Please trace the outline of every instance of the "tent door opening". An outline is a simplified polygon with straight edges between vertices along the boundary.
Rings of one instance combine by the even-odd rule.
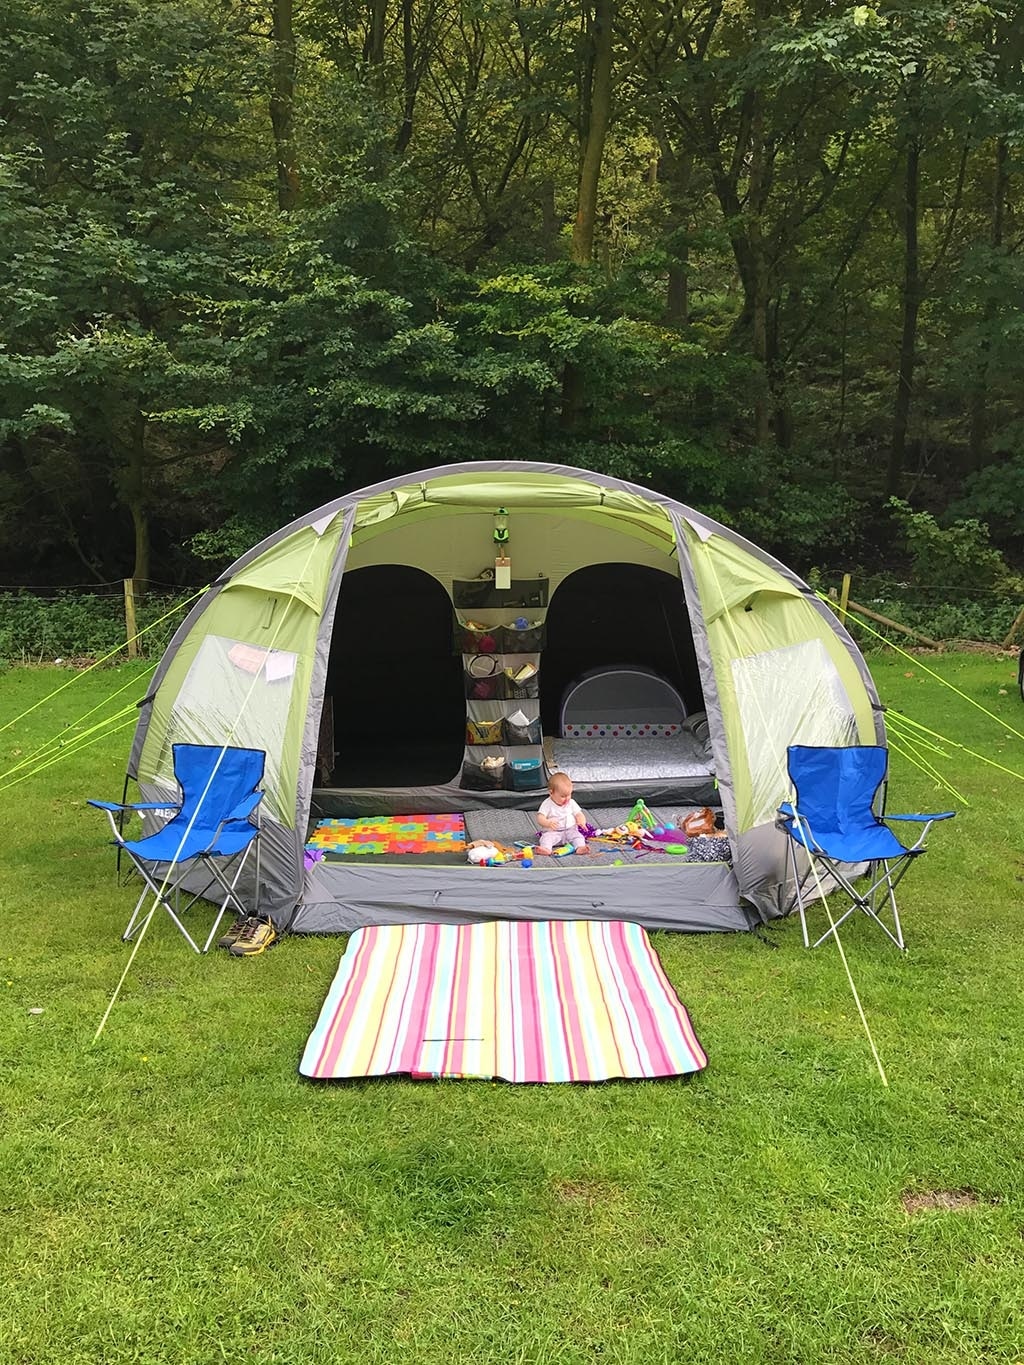
[[[336,613],[325,690],[325,725],[320,732],[332,731],[333,766],[328,786],[343,788],[427,786],[451,781],[460,768],[464,747],[465,712],[460,658],[453,649],[451,600],[439,581],[421,570],[401,565],[378,565],[353,570],[344,576]]]
[[[664,677],[682,697],[688,714],[704,710],[703,690],[682,585],[673,565],[672,572],[663,572],[648,566],[628,563],[607,563],[585,566],[566,577],[552,596],[547,619],[547,644],[540,696],[544,734],[558,735],[562,702],[569,688],[588,671],[633,664]]]

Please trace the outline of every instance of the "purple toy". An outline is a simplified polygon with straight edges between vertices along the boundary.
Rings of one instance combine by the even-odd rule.
[[[687,845],[683,841],[684,837],[679,829],[667,829],[659,827],[653,830],[641,830],[640,839],[645,848],[649,851],[659,850],[672,853],[685,855],[688,851]]]

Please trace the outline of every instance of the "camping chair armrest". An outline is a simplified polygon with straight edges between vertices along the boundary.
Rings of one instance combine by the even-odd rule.
[[[263,799],[264,793],[260,791],[251,793],[240,801],[225,818],[226,821],[246,819],[254,812]]]
[[[785,802],[778,807],[777,814],[781,817],[781,821],[787,823],[791,822],[797,818],[797,814],[791,803]]]
[[[107,802],[88,798],[87,804],[105,812],[110,823],[115,843],[120,845],[125,842],[122,828],[118,825],[117,815],[123,816],[125,812],[142,811],[153,811],[178,809],[181,803],[168,801],[158,802],[128,803]]]
[[[922,828],[914,844],[908,852],[915,853],[921,851],[932,823],[954,817],[956,812],[950,811],[936,814],[910,814],[886,815],[882,818],[887,821],[912,822],[920,824]]]
[[[231,812],[220,821],[211,841],[211,847],[220,836],[225,827],[247,821],[263,799],[264,793],[260,791],[251,793],[238,802]],[[254,834],[258,832],[258,823],[255,827],[250,824]]]
[[[163,810],[177,808],[179,803],[166,801],[160,802],[130,803],[118,803],[108,802],[92,799],[88,799],[86,804],[108,812],[123,811]]]
[[[957,813],[953,810],[941,813],[927,814],[892,814],[886,813],[882,818],[886,821],[899,821],[922,822],[930,823],[955,817]]]

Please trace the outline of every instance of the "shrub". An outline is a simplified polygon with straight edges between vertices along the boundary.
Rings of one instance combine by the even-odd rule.
[[[123,597],[119,594],[100,594],[61,592],[49,598],[26,592],[0,594],[0,658],[12,661],[49,660],[60,658],[101,657],[127,644]],[[137,631],[144,632],[136,643],[141,657],[155,657],[162,653],[185,612],[173,610],[184,598],[148,595],[137,603]]]

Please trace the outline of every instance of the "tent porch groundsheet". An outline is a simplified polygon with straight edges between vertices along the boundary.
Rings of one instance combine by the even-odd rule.
[[[590,1082],[616,1078],[657,1078],[684,1075],[703,1069],[707,1060],[688,1017],[642,928],[629,922],[487,922],[468,926],[428,925],[368,928],[352,935],[301,1061],[300,1074],[317,1080],[404,1074],[417,1078],[500,1078],[517,1083]]]
[[[307,870],[302,897],[290,927],[296,933],[347,933],[374,924],[398,925],[420,923],[472,924],[500,918],[523,920],[630,920],[649,929],[671,929],[692,932],[748,931],[760,917],[740,906],[735,876],[726,863],[641,862],[626,866],[582,866],[587,859],[554,860],[578,865],[576,870],[539,864],[525,870],[518,863],[483,869],[464,863],[457,866],[422,866],[412,862],[377,864],[374,859],[353,859],[347,862],[319,862]]]

